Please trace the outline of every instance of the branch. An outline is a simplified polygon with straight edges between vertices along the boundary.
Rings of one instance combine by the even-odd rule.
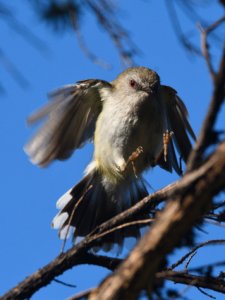
[[[89,289],[81,292],[75,295],[70,297],[68,300],[83,300],[87,298],[91,293],[94,293],[95,289],[96,288],[91,288],[93,289]]]
[[[19,70],[9,58],[1,48],[0,49],[0,64],[2,64],[7,71],[14,79],[22,88],[27,88],[29,85],[29,83]]]
[[[160,203],[171,194],[177,194],[183,189],[187,189],[188,184],[192,186],[199,176],[199,180],[202,174],[195,171],[195,175],[191,173],[188,175],[189,181],[186,180],[187,186],[183,184],[184,179],[180,182],[176,182],[153,194],[145,198],[134,206],[99,226],[93,233],[88,235],[83,241],[75,246],[71,249],[57,257],[53,261],[30,276],[7,293],[1,298],[2,300],[11,299],[22,299],[31,297],[36,291],[50,283],[53,279],[74,266],[79,264],[88,263],[103,266],[113,270],[117,267],[121,260],[112,259],[110,263],[110,258],[94,256],[86,251],[96,245],[100,233],[103,238],[102,234],[115,227],[136,217],[142,213],[148,211]],[[203,174],[207,173],[204,169]]]
[[[145,198],[132,207],[97,227],[95,231],[90,234],[80,243],[75,246],[71,249],[55,258],[54,260],[33,274],[28,277],[14,288],[7,293],[2,298],[2,300],[10,299],[17,297],[16,299],[23,299],[31,296],[42,287],[47,285],[57,276],[61,275],[62,273],[76,265],[87,263],[102,266],[112,270],[119,264],[120,260],[115,261],[115,259],[111,260],[105,257],[94,257],[85,252],[92,247],[97,244],[97,239],[99,239],[99,235],[112,229],[116,226],[118,226],[123,223],[132,219],[140,214],[149,210],[163,201],[167,196],[176,186],[177,182],[171,184],[159,191]]]
[[[73,29],[76,35],[77,41],[81,50],[87,58],[93,62],[95,64],[105,69],[110,69],[113,67],[98,57],[92,52],[91,51],[86,44],[84,38],[80,29],[80,24],[77,20],[77,17],[74,11],[72,11],[70,12],[71,24]]]
[[[173,193],[171,199],[168,203],[164,211],[159,215],[151,229],[140,241],[125,261],[118,267],[117,272],[110,276],[102,282],[95,292],[96,293],[90,295],[89,299],[94,300],[109,299],[128,299],[132,300],[137,298],[139,292],[147,287],[150,291],[154,285],[155,275],[163,259],[178,243],[187,232],[200,218],[207,210],[210,205],[212,197],[216,195],[219,191],[225,187],[225,142],[223,142],[207,161],[197,170],[185,175]]]
[[[127,31],[120,24],[115,18],[112,7],[108,4],[107,8],[105,10],[105,6],[102,2],[104,1],[99,1],[98,5],[96,1],[86,0],[86,4],[96,17],[103,29],[107,32],[119,53],[121,59],[124,66],[131,66],[135,65],[134,57],[139,51],[130,38]]]
[[[209,277],[192,275],[187,273],[171,271],[164,271],[156,274],[156,278],[159,279],[163,279],[172,281],[176,283],[184,284],[197,287],[210,289],[225,294],[225,281],[222,279],[213,277]]]
[[[103,232],[107,233],[110,230],[134,218],[143,212],[145,213],[163,201],[173,189],[178,185],[177,181],[176,183],[171,184],[159,191],[145,198],[132,207],[99,226],[81,242],[71,249],[55,258],[54,260],[28,277],[4,295],[1,300],[17,299],[18,300],[31,297],[33,294],[41,288],[47,285],[56,277],[60,275],[67,270],[72,268],[73,266],[86,263],[102,266],[112,270],[114,270],[121,260],[112,259],[104,257],[98,256],[94,256],[87,252],[91,247],[98,245],[98,241],[100,233],[103,238]]]
[[[112,260],[112,265],[109,264],[109,260],[106,258],[97,258],[90,254],[85,252],[89,249],[98,244],[99,233],[103,237],[103,232],[106,232],[112,228],[130,220],[137,216],[143,212],[147,212],[161,202],[170,195],[176,195],[191,188],[192,190],[196,182],[201,181],[201,179],[205,177],[206,182],[205,183],[207,187],[212,185],[207,182],[207,176],[212,175],[212,177],[217,168],[217,164],[213,162],[212,171],[209,163],[221,153],[218,149],[215,155],[210,159],[208,163],[199,170],[186,175],[181,181],[170,185],[163,189],[145,198],[134,206],[99,226],[93,233],[89,235],[81,242],[65,253],[62,254],[50,263],[33,274],[7,293],[1,298],[2,300],[11,299],[22,299],[31,297],[38,289],[47,285],[56,277],[60,275],[67,270],[78,264],[87,263],[104,266],[112,270],[120,263],[119,259],[115,264],[115,260]],[[222,168],[222,158],[218,167]],[[219,179],[215,182],[219,184]],[[199,193],[203,196],[205,194]]]
[[[185,49],[191,53],[197,54],[198,55],[200,54],[200,50],[192,43],[188,37],[188,35],[183,32],[182,27],[179,20],[176,10],[174,1],[165,1],[165,6],[166,4],[168,14],[170,19],[171,24],[179,42]],[[187,3],[183,1],[179,2],[178,0],[177,3],[177,4],[181,3],[184,7],[185,8],[187,8]]]
[[[203,165],[203,154],[208,145],[212,144],[213,133],[213,127],[222,103],[224,99],[225,73],[225,49],[224,49],[219,71],[217,75],[210,107],[202,129],[200,137],[191,156],[188,166],[188,172],[171,194],[171,200],[167,205],[165,209],[159,216],[149,232],[144,236],[125,261],[119,267],[115,273],[104,280],[94,292],[90,294],[89,299],[94,300],[109,299],[136,299],[142,289],[152,290],[155,280],[155,275],[162,261],[165,257],[178,243],[188,231],[206,212],[210,205],[213,197],[225,187],[225,179],[224,175],[225,169],[225,142],[222,143],[211,156],[207,158]],[[196,171],[197,166],[199,167]]]
[[[153,209],[158,205],[167,199],[172,192],[178,188],[179,188],[179,182],[177,181],[148,196],[138,202],[133,206],[109,220],[103,223],[94,230],[91,234],[91,235],[96,234],[100,234],[109,230],[113,228],[131,220],[133,220],[139,216],[144,213],[145,214]]]
[[[28,277],[14,288],[1,297],[0,298],[2,300],[9,300],[13,299],[22,300],[29,298],[38,290],[42,287],[47,285],[58,276],[66,270],[70,269],[74,266],[84,264],[90,264],[99,266],[104,267],[110,270],[115,270],[115,269],[121,261],[120,259],[103,256],[95,255],[90,253],[86,253],[86,247],[90,246],[94,239],[90,239],[87,241],[85,241],[74,247],[66,253],[60,255],[55,259],[47,265],[39,270]]]
[[[217,78],[216,73],[214,69],[212,64],[211,57],[209,50],[209,45],[207,39],[210,33],[216,29],[221,23],[225,21],[225,15],[205,29],[203,29],[199,24],[199,26],[201,33],[201,42],[203,55],[205,58],[207,66],[208,66],[209,72],[211,76],[214,83],[216,82]]]
[[[225,282],[224,280],[220,278],[200,276],[189,274],[187,272],[169,271],[161,271],[156,274],[156,280],[167,280],[172,281],[177,284],[178,283],[196,287],[199,288],[205,288],[213,290],[217,292],[224,293],[225,295]],[[92,295],[97,292],[96,288],[94,288],[82,292],[70,297],[68,300],[78,300],[86,298],[92,294]]]
[[[170,267],[169,266],[168,270],[172,270],[176,268],[176,267],[180,265],[191,255],[195,253],[198,249],[203,247],[207,245],[224,244],[225,242],[225,240],[221,240],[221,239],[219,240],[210,240],[202,243],[193,248],[193,249],[186,254],[180,259]]]
[[[203,159],[204,155],[203,155],[205,150],[208,146],[216,143],[218,138],[217,133],[212,129],[215,125],[217,118],[218,113],[224,100],[225,94],[225,44],[224,46],[222,57],[220,64],[218,73],[215,75],[214,88],[209,108],[201,130],[200,135],[195,145],[193,150],[190,155],[188,164],[186,169],[189,171],[193,169],[200,165]]]

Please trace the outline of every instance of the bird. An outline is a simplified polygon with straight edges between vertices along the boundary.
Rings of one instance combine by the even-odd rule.
[[[152,69],[140,66],[126,69],[114,80],[110,82],[104,80],[94,79],[81,80],[58,89],[49,94],[49,103],[31,115],[28,119],[29,124],[43,122],[38,131],[28,142],[25,146],[25,150],[33,163],[41,167],[45,167],[56,160],[64,160],[70,157],[76,149],[83,147],[88,142],[93,142],[94,146],[93,157],[84,173],[84,177],[57,201],[58,214],[54,217],[52,224],[53,228],[58,229],[60,238],[65,240],[68,236],[72,236],[74,241],[79,237],[83,238],[94,230],[99,225],[127,209],[148,195],[146,184],[143,172],[157,165],[169,172],[175,171],[178,175],[182,175],[179,157],[186,163],[192,148],[192,143],[196,138],[193,130],[188,120],[188,112],[184,103],[173,88],[161,84],[159,75]],[[104,240],[105,248],[111,249],[112,245],[116,244],[122,247],[125,239],[130,237],[139,238],[141,229],[137,225],[112,233]]]

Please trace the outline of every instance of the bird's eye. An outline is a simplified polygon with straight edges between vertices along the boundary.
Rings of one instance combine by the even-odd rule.
[[[137,86],[137,82],[133,79],[131,79],[130,82],[130,86],[134,88],[135,87]]]

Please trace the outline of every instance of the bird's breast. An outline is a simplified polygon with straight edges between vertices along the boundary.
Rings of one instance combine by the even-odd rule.
[[[94,140],[95,152],[94,156],[98,164],[103,171],[111,176],[120,176],[119,167],[126,163],[130,155],[139,147],[143,147],[143,152],[135,163],[137,168],[138,172],[142,172],[147,166],[147,162],[151,157],[155,157],[157,153],[162,145],[162,124],[159,107],[150,101],[126,101],[115,101],[112,103],[109,102],[104,104],[103,109],[97,121]]]

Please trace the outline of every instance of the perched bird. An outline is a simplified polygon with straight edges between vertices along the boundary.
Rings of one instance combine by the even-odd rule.
[[[95,227],[131,206],[148,194],[142,174],[144,170],[157,165],[170,172],[174,169],[177,173],[181,174],[180,164],[177,159],[177,151],[186,163],[192,147],[190,138],[195,139],[194,133],[187,119],[187,109],[175,90],[168,86],[161,85],[159,75],[147,67],[134,67],[126,70],[111,82],[94,79],[79,81],[75,84],[65,86],[50,94],[50,103],[32,115],[28,121],[34,123],[41,120],[45,121],[43,125],[24,148],[30,157],[32,162],[42,167],[46,166],[56,159],[63,160],[71,156],[74,150],[81,147],[88,141],[94,140],[94,150],[93,159],[86,169],[83,179],[58,200],[57,205],[60,211],[53,220],[53,227],[59,229],[60,238],[67,237],[68,231],[72,232],[74,238],[78,236],[85,236],[92,231]],[[122,245],[125,237],[139,237],[139,228],[135,226],[111,234],[106,241],[109,244],[115,243]]]

